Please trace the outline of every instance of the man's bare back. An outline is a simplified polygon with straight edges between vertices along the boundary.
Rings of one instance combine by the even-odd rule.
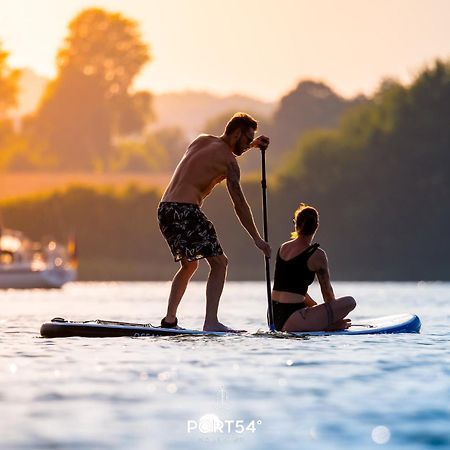
[[[235,163],[235,156],[233,155],[229,146],[224,140],[219,137],[208,135],[199,135],[190,145],[177,167],[167,188],[162,197],[162,201],[167,202],[172,202],[193,203],[201,206],[204,200],[210,193],[215,186],[226,178],[230,165]]]

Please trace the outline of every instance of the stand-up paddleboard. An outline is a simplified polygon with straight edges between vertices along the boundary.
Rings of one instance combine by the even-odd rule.
[[[80,322],[74,322],[59,318],[55,318],[41,326],[40,332],[42,336],[47,338],[66,337],[120,337],[129,336],[133,337],[148,336],[178,336],[182,335],[201,336],[220,336],[234,334],[229,332],[212,332],[179,328],[163,328],[145,324],[99,320]],[[282,334],[286,336],[292,335],[297,336],[350,335],[382,334],[393,333],[416,333],[420,331],[421,323],[418,316],[410,314],[396,315],[366,320],[362,323],[353,324],[348,330],[332,332],[322,331],[312,332],[274,333],[278,335]],[[268,336],[268,332],[263,335]]]
[[[347,330],[330,332],[325,331],[305,332],[292,332],[288,333],[297,336],[304,336],[345,335],[358,335],[381,334],[417,333],[419,333],[421,328],[421,322],[418,316],[413,314],[401,314],[377,318],[367,319],[353,323]]]
[[[41,327],[40,332],[43,337],[53,338],[58,337],[72,337],[76,336],[83,337],[122,337],[129,336],[133,337],[148,336],[167,336],[192,335],[197,336],[214,335],[219,336],[231,333],[223,332],[206,331],[178,328],[164,328],[155,326],[148,324],[133,323],[102,320],[95,320],[82,322],[68,321],[62,318],[54,318],[50,322],[44,323]]]

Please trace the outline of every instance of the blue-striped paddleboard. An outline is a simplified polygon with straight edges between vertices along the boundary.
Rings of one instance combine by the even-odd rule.
[[[419,333],[421,328],[421,322],[418,316],[414,314],[399,314],[375,318],[367,319],[355,321],[348,330],[329,332],[325,331],[305,332],[293,332],[289,333],[297,336],[312,335],[320,336],[327,335],[357,335],[380,334],[416,333]]]

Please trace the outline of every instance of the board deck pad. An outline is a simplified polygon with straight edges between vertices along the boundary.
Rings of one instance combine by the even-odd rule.
[[[47,338],[68,337],[123,337],[128,336],[132,337],[151,336],[179,336],[183,335],[196,336],[215,336],[232,335],[237,333],[207,331],[179,328],[168,328],[156,327],[150,324],[146,324],[101,320],[94,320],[81,322],[71,321],[60,318],[55,318],[41,325],[40,335]],[[359,321],[346,330],[330,332],[326,331],[280,333],[282,332],[268,333],[258,333],[267,337],[269,334],[289,336],[309,336],[354,335],[411,333],[420,333],[421,323],[419,317],[413,314],[400,314]]]

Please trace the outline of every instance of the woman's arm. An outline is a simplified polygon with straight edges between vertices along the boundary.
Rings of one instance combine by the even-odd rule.
[[[322,249],[318,249],[310,260],[311,261],[312,269],[316,272],[320,286],[323,298],[325,303],[328,303],[336,299],[335,297],[333,289],[331,285],[329,270],[328,266],[328,262],[326,254]]]
[[[317,305],[317,302],[313,300],[311,296],[307,293],[305,296],[305,302],[308,307],[314,306]]]

